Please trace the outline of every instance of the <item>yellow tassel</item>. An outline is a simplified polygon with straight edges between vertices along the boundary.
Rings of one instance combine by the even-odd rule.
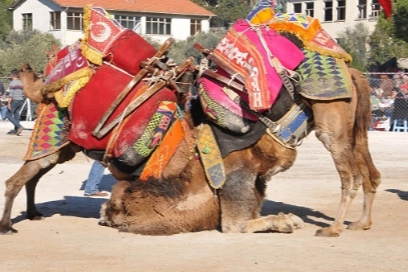
[[[294,35],[295,35],[303,41],[310,41],[314,38],[316,34],[321,28],[321,26],[318,20],[313,20],[310,24],[307,29],[302,28],[304,27],[299,26],[294,23],[285,22],[279,21],[281,22],[271,22],[268,26],[278,32],[282,31],[283,32],[288,32]]]
[[[83,22],[84,36],[81,42],[81,45],[82,55],[87,58],[87,60],[95,64],[99,65],[103,64],[102,63],[103,54],[99,51],[95,50],[88,45],[89,35],[90,37],[90,32],[92,9],[92,5],[86,5],[84,8]]]
[[[318,20],[313,20],[310,24],[308,28],[306,29],[293,23],[283,22],[282,21],[278,22],[271,22],[268,26],[278,32],[288,32],[295,36],[303,42],[304,48],[310,51],[317,52],[323,55],[330,56],[335,58],[339,58],[343,59],[347,62],[352,63],[352,56],[346,53],[336,52],[332,50],[326,49],[311,42],[315,36],[322,27]]]
[[[54,93],[55,100],[57,101],[58,105],[60,108],[64,108],[68,107],[78,91],[82,89],[88,82],[90,80],[91,76],[85,76],[76,80],[68,87],[68,92],[64,95],[61,89],[60,91]]]
[[[90,77],[93,73],[93,70],[89,67],[85,67],[73,73],[72,73],[57,81],[49,84],[47,84],[42,87],[42,92],[44,95],[55,92],[61,89],[62,87],[70,82],[75,80],[86,76]]]

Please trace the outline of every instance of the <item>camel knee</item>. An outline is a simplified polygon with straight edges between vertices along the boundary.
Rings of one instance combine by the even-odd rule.
[[[317,138],[321,141],[327,150],[330,151],[331,149],[332,141],[331,143],[330,136],[325,132],[323,132],[319,130],[316,130],[315,134]]]

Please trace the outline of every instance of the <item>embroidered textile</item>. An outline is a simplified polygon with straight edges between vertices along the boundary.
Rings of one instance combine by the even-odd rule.
[[[68,135],[70,128],[66,110],[57,107],[55,103],[46,104],[42,103],[38,105],[38,115],[31,136],[28,150],[24,159],[25,161],[35,160],[49,155],[57,151],[69,143]]]
[[[341,98],[348,98],[352,97],[352,84],[350,75],[347,66],[343,60],[319,54],[320,53],[303,50],[306,58],[302,63],[297,70],[302,76],[303,80],[299,84],[299,92],[305,97],[317,100],[329,100]]]

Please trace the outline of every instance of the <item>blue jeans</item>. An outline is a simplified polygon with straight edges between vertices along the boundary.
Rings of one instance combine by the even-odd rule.
[[[7,112],[8,110],[6,105],[1,105],[0,108],[1,113],[1,117],[3,120],[6,119]]]
[[[99,191],[99,185],[101,181],[104,174],[105,167],[100,163],[98,161],[94,161],[90,170],[86,184],[84,189],[84,193],[87,194],[93,194]]]
[[[21,126],[20,123],[20,113],[19,113],[24,103],[24,100],[12,100],[10,106],[11,106],[11,110],[8,110],[6,116],[9,121],[14,125],[14,129],[15,131]]]

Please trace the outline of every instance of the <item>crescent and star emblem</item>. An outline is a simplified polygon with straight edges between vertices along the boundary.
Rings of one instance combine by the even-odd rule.
[[[112,31],[108,24],[104,22],[98,22],[94,24],[93,23],[90,33],[90,35],[93,40],[99,43],[102,43],[107,40],[110,36],[112,32]],[[103,29],[97,32],[100,32],[96,34],[94,34],[93,31],[93,25],[98,25],[102,27]]]

